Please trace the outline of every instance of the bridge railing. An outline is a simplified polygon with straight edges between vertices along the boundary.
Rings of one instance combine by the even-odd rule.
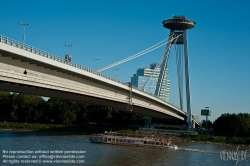
[[[3,43],[16,47],[41,56],[66,64],[79,69],[89,72],[94,74],[105,78],[116,82],[124,85],[128,85],[128,83],[124,82],[121,81],[102,73],[100,73],[94,70],[84,66],[80,64],[74,63],[76,62],[71,62],[65,61],[65,59],[56,55],[45,51],[32,46],[28,45],[24,43],[7,37],[2,35],[0,35],[0,42]],[[166,102],[166,101],[158,97],[157,97],[150,93],[148,93],[144,91],[143,90],[133,86],[133,88],[138,90],[149,95],[158,99],[162,101]],[[176,108],[177,108],[176,106],[168,102],[167,103]]]

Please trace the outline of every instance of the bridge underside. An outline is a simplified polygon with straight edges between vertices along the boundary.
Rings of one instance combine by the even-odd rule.
[[[62,91],[41,87],[23,84],[17,83],[7,82],[0,80],[0,89],[3,90],[13,92],[31,94],[35,94],[41,96],[58,98],[71,100],[83,102],[92,104],[96,104],[100,105],[109,106],[116,107],[114,108],[126,109],[126,105],[125,103],[117,102],[100,98],[88,96],[70,92]],[[157,118],[166,119],[176,119],[175,117],[148,109],[136,106],[133,106],[133,112],[134,112],[138,113]]]

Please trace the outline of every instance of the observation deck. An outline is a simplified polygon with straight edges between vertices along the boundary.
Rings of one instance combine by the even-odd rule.
[[[169,29],[172,30],[185,30],[189,29],[194,28],[194,27],[196,23],[195,21],[189,20],[185,17],[187,16],[175,16],[171,19],[164,20],[163,23],[162,21],[164,27]]]

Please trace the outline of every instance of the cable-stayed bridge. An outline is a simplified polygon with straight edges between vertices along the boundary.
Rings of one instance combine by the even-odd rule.
[[[167,102],[160,99],[154,95],[149,94],[128,84],[101,73],[88,68],[81,65],[34,47],[1,35],[0,36],[0,89],[9,91],[41,95],[41,96],[54,97],[79,101],[102,105],[110,106],[120,108],[128,108],[135,112],[158,118],[175,120],[188,121],[188,114],[181,109]],[[170,46],[179,42],[180,33],[174,33],[172,29],[168,41],[168,45],[162,61],[164,62],[166,68],[166,59],[168,56]],[[157,84],[158,94],[160,89],[160,83]],[[28,74],[23,74],[24,70],[26,70]],[[139,56],[142,54],[138,54],[134,56]],[[161,73],[162,76],[165,73]]]

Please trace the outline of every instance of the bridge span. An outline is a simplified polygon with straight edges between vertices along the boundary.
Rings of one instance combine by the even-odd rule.
[[[22,93],[35,94],[43,96],[73,100],[96,104],[116,107],[125,109],[129,103],[130,89],[127,83],[122,82],[104,74],[95,72],[95,71],[73,62],[67,62],[62,58],[55,55],[36,48],[22,43],[1,35],[0,36],[0,89],[3,90]],[[178,119],[186,122],[187,117],[186,112],[169,103],[162,100],[133,87],[132,90],[132,107],[134,112],[158,118],[169,119]],[[22,74],[26,68],[28,74]]]

